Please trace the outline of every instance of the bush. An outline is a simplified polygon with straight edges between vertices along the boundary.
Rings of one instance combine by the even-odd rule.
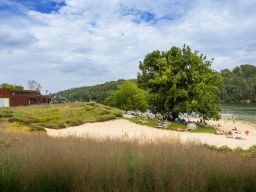
[[[107,115],[102,115],[96,120],[99,122],[103,122],[111,119],[115,119],[117,117],[113,114],[105,114]]]
[[[0,113],[0,118],[9,118],[14,116],[12,114],[8,114]]]
[[[82,121],[78,119],[73,119],[75,120],[68,120],[64,123],[68,126],[78,126],[82,124],[83,122]]]
[[[25,119],[18,118],[14,117],[10,118],[7,120],[10,122],[18,122],[26,124],[29,124],[31,122],[29,120]]]
[[[32,126],[34,127],[30,127],[29,131],[34,132],[40,132],[38,131],[42,132],[46,132],[45,128],[44,127],[36,126]]]
[[[218,151],[224,153],[236,153],[241,155],[242,156],[249,158],[256,158],[256,144],[255,146],[251,146],[249,149],[245,150],[239,147],[232,150],[232,149],[226,146],[219,147],[219,148],[215,146],[204,144],[205,147],[212,150]]]

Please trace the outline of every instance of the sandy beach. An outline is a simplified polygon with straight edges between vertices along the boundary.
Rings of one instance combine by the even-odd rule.
[[[249,132],[250,130],[251,134],[256,134],[256,126],[255,124],[243,121],[239,121],[235,119],[232,119],[224,118],[222,119],[217,121],[213,121],[213,120],[208,121],[208,124],[212,126],[217,127],[223,130],[228,131],[232,130],[232,129],[236,128],[241,131],[243,132],[248,130]]]
[[[232,138],[227,138],[223,135],[219,135],[203,133],[199,133],[179,132],[167,130],[158,129],[151,127],[138,125],[127,120],[119,119],[115,120],[105,122],[91,123],[87,123],[79,126],[62,129],[58,130],[50,129],[46,129],[49,136],[56,137],[67,137],[71,136],[82,137],[90,137],[98,139],[105,138],[118,139],[116,138],[129,140],[138,139],[144,141],[158,141],[162,139],[169,140],[179,140],[183,143],[189,142],[205,144],[214,145],[218,147],[223,146],[227,146],[233,149],[239,147],[246,149],[256,144],[256,127],[243,122],[236,121],[236,128],[243,131],[249,129],[250,133],[248,136],[243,133],[241,135],[245,140],[240,140]],[[224,120],[217,121],[209,121],[210,124],[215,125],[221,124],[221,128],[229,129],[233,129],[233,122],[228,122]]]

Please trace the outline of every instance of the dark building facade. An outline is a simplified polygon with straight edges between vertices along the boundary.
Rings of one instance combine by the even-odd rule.
[[[13,90],[6,88],[0,88],[0,107],[4,107],[21,106],[34,105],[41,104],[45,104],[50,103],[50,99],[48,96],[44,96],[39,93],[41,92],[29,90]]]

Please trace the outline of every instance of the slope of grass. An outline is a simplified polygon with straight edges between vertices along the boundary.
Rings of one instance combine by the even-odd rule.
[[[213,150],[227,154],[228,153],[233,153],[235,152],[240,154],[241,156],[249,158],[256,158],[256,145],[250,147],[249,149],[245,150],[241,148],[232,149],[226,146],[218,147],[211,145],[204,144],[205,147],[209,149]]]
[[[138,117],[136,118],[125,118],[128,120],[132,122],[137,124],[144,125],[152,127],[156,126],[159,123],[155,120],[144,120],[144,118],[142,117]],[[197,130],[192,130],[189,132],[196,133],[210,133],[214,134],[215,133],[215,129],[212,127],[197,126]],[[173,121],[168,121],[169,125],[168,128],[164,128],[162,129],[169,130],[177,131],[177,129],[181,128],[185,128],[188,126],[185,124],[177,123]],[[164,121],[162,120],[159,122],[164,123]]]
[[[196,192],[210,191],[214,192],[255,191],[256,183],[256,163],[255,159],[241,157],[238,153],[234,152],[225,154],[197,145],[189,144],[183,145],[177,142],[170,143],[160,142],[157,143],[139,144],[135,142],[123,142],[116,140],[97,141],[92,139],[66,138],[55,139],[39,134],[17,134],[0,132],[0,192],[19,191],[56,191],[105,191],[145,191],[150,192],[157,191],[170,191],[179,192],[183,191]]]
[[[29,130],[33,131],[44,130],[44,128],[50,128],[57,129],[64,128],[70,126],[75,126],[83,124],[83,123],[104,121],[114,119],[122,116],[121,111],[117,109],[108,107],[103,105],[91,102],[92,103],[74,103],[58,105],[42,106],[37,106],[21,107],[5,109],[0,110],[0,126],[3,128],[13,129],[20,130]]]

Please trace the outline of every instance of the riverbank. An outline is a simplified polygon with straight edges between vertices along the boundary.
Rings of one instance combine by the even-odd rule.
[[[244,104],[238,103],[240,104],[224,104],[221,106],[222,110],[221,112],[222,116],[222,118],[226,119],[228,118],[232,118],[232,117],[237,120],[246,122],[250,122],[256,124],[256,105],[255,103],[249,104]]]
[[[242,132],[243,135],[245,131],[249,131],[249,135],[256,136],[256,124],[251,122],[243,121],[235,119],[229,118],[223,118],[217,121],[211,120],[206,122],[208,123],[208,124],[224,131],[231,131],[235,129]]]

